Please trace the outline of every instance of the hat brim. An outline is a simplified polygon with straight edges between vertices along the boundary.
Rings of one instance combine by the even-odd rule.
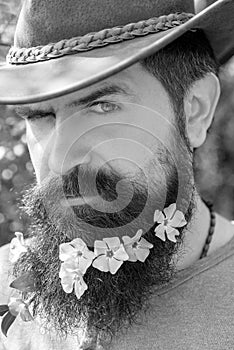
[[[24,65],[4,65],[0,66],[0,104],[25,104],[43,101],[65,95],[74,92],[103,80],[121,71],[142,59],[158,51],[182,35],[189,30],[195,28],[203,29],[207,35],[217,57],[221,63],[226,62],[234,53],[233,35],[234,35],[233,15],[234,11],[234,1],[230,0],[219,0],[195,16],[187,22],[179,26],[169,30],[120,43],[111,45],[83,53],[76,54],[41,62]]]

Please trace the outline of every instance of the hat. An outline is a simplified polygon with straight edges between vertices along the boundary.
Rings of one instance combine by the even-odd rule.
[[[234,23],[233,19],[234,7],[234,0],[143,0],[39,0],[25,0],[17,24],[14,43],[7,56],[7,61],[4,65],[0,65],[0,104],[20,104],[37,102],[61,96],[81,89],[98,82],[130,66],[140,60],[155,53],[188,31],[201,28],[205,33],[219,62],[223,65],[234,53]]]

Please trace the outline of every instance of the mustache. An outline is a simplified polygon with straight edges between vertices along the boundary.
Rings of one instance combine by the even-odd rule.
[[[76,168],[68,175],[63,177],[63,191],[67,200],[63,202],[70,206],[78,218],[88,223],[90,222],[90,218],[101,218],[105,213],[105,219],[109,219],[110,227],[116,227],[130,222],[141,213],[146,204],[148,196],[148,191],[147,187],[139,186],[139,184],[134,178],[124,178],[114,172],[108,173],[99,169],[96,173],[80,170]],[[100,227],[105,227],[106,223],[101,220],[96,225]],[[143,171],[141,171],[141,178],[146,181],[146,177]],[[126,221],[122,222],[124,217]]]
[[[89,237],[104,238],[104,230],[106,236],[115,236],[122,237],[126,232],[127,226],[130,228],[130,235],[134,235],[141,224],[137,221],[146,208],[149,201],[148,188],[144,184],[148,182],[145,175],[142,171],[140,175],[143,180],[143,184],[135,178],[125,178],[114,172],[107,172],[106,170],[100,169],[96,172],[89,169],[85,170],[79,167],[75,167],[70,173],[63,176],[48,176],[40,185],[35,184],[26,191],[22,199],[22,204],[21,208],[30,218],[33,223],[37,226],[41,225],[50,227],[53,226],[59,232],[68,231],[70,239],[75,238],[81,234],[86,236],[85,240],[87,244],[93,245],[93,240]],[[95,201],[89,200],[95,197]]]
[[[86,203],[86,199],[98,197],[104,201],[110,206],[114,202],[116,207],[120,207],[120,199],[126,202],[125,199],[127,196],[129,200],[135,195],[135,192],[140,192],[136,187],[136,179],[131,177],[125,178],[114,172],[107,172],[101,169],[95,172],[94,171],[84,170],[76,166],[71,173],[62,177],[62,184],[64,193],[67,199],[73,199],[68,202],[76,204],[75,198],[77,198],[79,204],[79,199],[83,199]],[[143,171],[141,171],[141,176],[146,181],[146,177]],[[146,189],[145,188],[141,188],[141,192]]]

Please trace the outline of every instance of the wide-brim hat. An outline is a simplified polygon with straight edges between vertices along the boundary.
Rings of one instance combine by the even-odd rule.
[[[26,0],[23,5],[16,28],[14,45],[8,53],[6,63],[0,65],[0,104],[24,104],[42,101],[68,94],[89,86],[125,69],[140,60],[155,53],[190,30],[202,29],[206,35],[220,64],[224,64],[234,53],[234,0],[195,0],[127,0]]]

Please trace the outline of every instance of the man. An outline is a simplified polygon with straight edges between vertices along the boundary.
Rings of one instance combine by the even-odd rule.
[[[167,1],[131,1],[126,4],[123,0],[95,2],[52,0],[38,2],[25,0],[19,19],[15,36],[15,46],[8,55],[8,65],[1,70],[0,102],[16,104],[16,112],[26,120],[28,146],[36,177],[36,183],[24,195],[23,204],[32,221],[27,242],[19,232],[10,247],[10,265],[8,261],[9,246],[1,248],[1,281],[2,349],[171,349],[232,349],[234,345],[233,328],[233,281],[234,227],[228,220],[213,212],[212,206],[202,200],[195,186],[193,157],[195,150],[204,143],[220,94],[218,69],[234,52],[232,36],[234,31],[232,17],[234,1],[217,1],[195,16],[191,14],[207,5],[201,2]]]

